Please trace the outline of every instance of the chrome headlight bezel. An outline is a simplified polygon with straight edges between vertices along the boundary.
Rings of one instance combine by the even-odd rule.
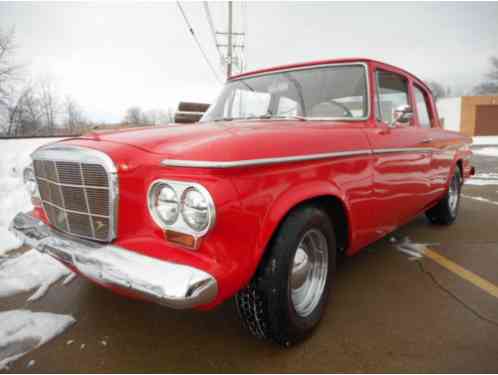
[[[212,197],[208,190],[205,187],[198,183],[172,180],[163,179],[159,179],[152,182],[148,190],[147,196],[149,212],[156,225],[165,230],[172,230],[181,233],[192,235],[197,239],[207,234],[214,226],[216,219],[216,211],[214,202]],[[208,222],[206,226],[200,230],[195,229],[187,223],[182,212],[182,198],[188,189],[194,189],[201,194],[205,200],[208,214]],[[179,213],[175,221],[171,223],[165,223],[157,212],[154,205],[154,195],[160,187],[162,185],[167,185],[175,191],[178,202]]]
[[[154,219],[157,223],[161,223],[166,226],[174,224],[178,219],[180,212],[180,204],[178,195],[175,189],[170,185],[166,183],[156,183],[150,190],[148,198],[148,205],[149,209]],[[165,190],[169,190],[173,195],[162,200],[163,204],[172,206],[176,205],[176,212],[172,212],[172,217],[168,220],[163,213],[159,210],[157,200],[159,200],[161,196]]]

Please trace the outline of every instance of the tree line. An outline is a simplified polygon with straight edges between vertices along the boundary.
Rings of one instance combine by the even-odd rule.
[[[25,78],[25,71],[24,67],[15,63],[15,54],[16,48],[14,31],[5,32],[0,29],[0,136],[30,136],[80,134],[99,127],[103,125],[107,128],[114,127],[141,126],[166,124],[174,121],[174,114],[171,108],[166,110],[157,109],[145,110],[137,106],[132,106],[125,111],[121,123],[112,125],[104,124],[96,124],[88,119],[80,105],[70,96],[65,96],[62,100],[58,93],[53,82],[48,79],[34,81]],[[488,72],[480,83],[473,87],[468,93],[474,95],[498,95],[498,57],[492,56],[489,61],[490,67]],[[436,100],[452,95],[451,88],[435,81],[426,81]]]
[[[16,45],[13,31],[7,32],[0,31],[0,135],[7,136],[25,136],[79,134],[92,127],[92,123],[86,118],[82,109],[74,99],[68,96],[61,100],[52,81],[48,78],[36,81],[25,78],[25,67],[15,63],[15,57]]]
[[[159,109],[143,110],[137,106],[132,106],[126,110],[120,123],[116,124],[108,124],[96,123],[88,119],[83,109],[75,99],[68,95],[62,98],[57,91],[54,82],[47,78],[39,80],[27,79],[24,66],[15,63],[16,44],[14,31],[5,32],[0,29],[0,136],[14,137],[19,136],[74,135],[81,134],[99,128],[110,128],[166,124],[173,121],[174,115],[172,109],[164,110]]]
[[[498,95],[498,57],[492,55],[489,59],[489,70],[484,76],[482,81],[466,93],[472,95]],[[449,86],[445,86],[435,81],[427,81],[426,83],[431,90],[436,101],[441,98],[447,97],[451,96],[452,92]]]

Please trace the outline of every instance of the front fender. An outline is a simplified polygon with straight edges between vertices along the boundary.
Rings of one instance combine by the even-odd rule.
[[[280,224],[287,214],[295,207],[301,203],[316,198],[326,196],[335,197],[342,201],[346,209],[348,217],[348,221],[350,221],[350,208],[344,192],[334,182],[322,180],[316,181],[306,181],[296,185],[291,186],[274,201],[269,208],[262,222],[262,229],[259,234],[257,242],[254,261],[258,265],[270,240]]]

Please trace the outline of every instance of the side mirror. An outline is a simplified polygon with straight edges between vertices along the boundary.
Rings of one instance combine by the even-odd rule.
[[[393,111],[393,119],[390,125],[390,127],[395,127],[395,125],[399,123],[401,124],[405,124],[409,123],[413,116],[413,111],[410,105],[402,105],[398,107]]]

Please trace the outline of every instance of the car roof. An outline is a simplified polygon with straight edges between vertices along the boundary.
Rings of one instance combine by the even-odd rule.
[[[368,64],[372,63],[381,65],[382,66],[390,68],[410,77],[423,85],[425,89],[431,92],[430,88],[425,83],[425,82],[413,74],[399,67],[377,60],[361,57],[352,57],[350,58],[331,59],[323,60],[319,60],[290,64],[282,65],[250,71],[246,72],[230,77],[229,81],[261,74],[276,72],[283,70],[289,70],[307,67],[310,67],[322,65],[344,63],[364,63]]]

